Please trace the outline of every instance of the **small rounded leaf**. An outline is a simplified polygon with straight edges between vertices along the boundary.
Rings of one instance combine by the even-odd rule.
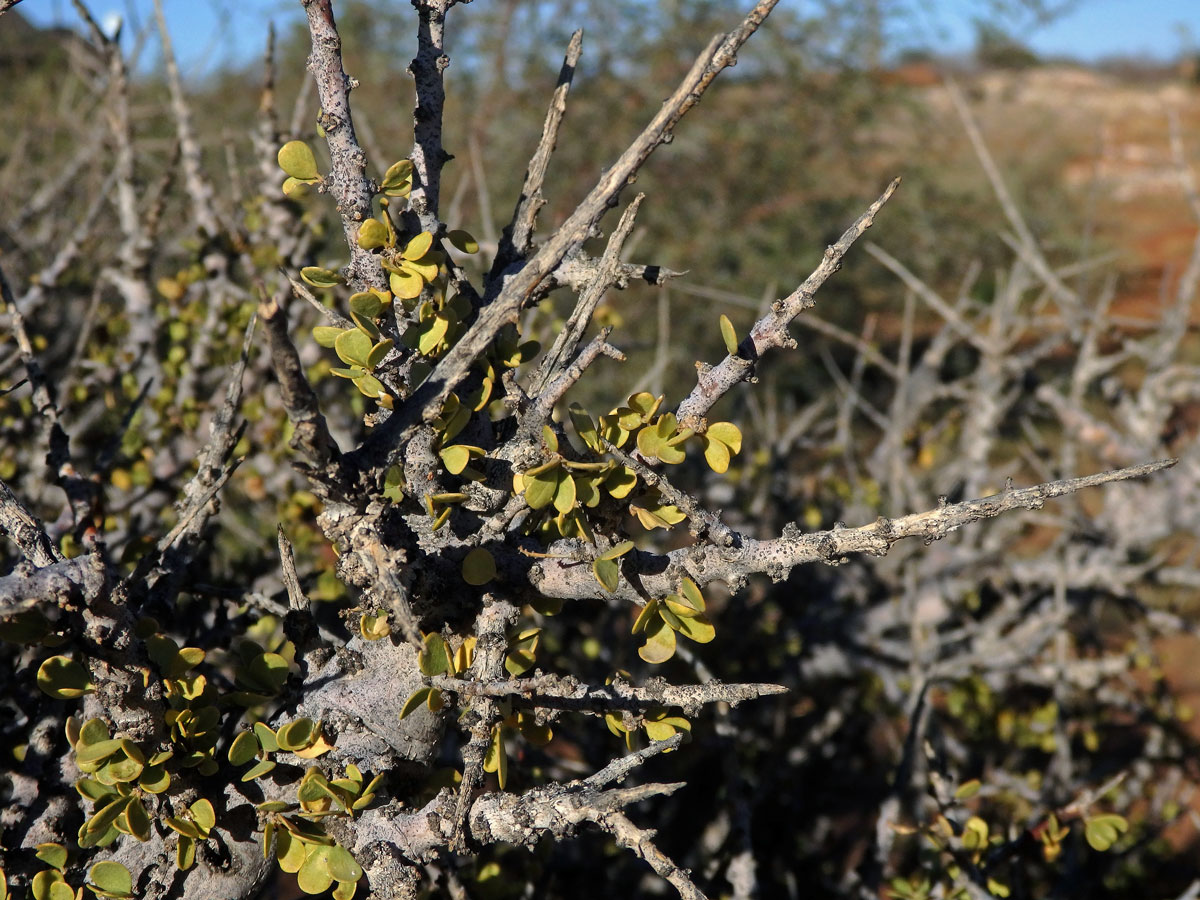
[[[405,196],[411,191],[411,180],[414,167],[409,159],[402,159],[388,168],[380,184],[380,189],[390,196]]]
[[[308,894],[319,894],[327,891],[334,881],[325,857],[325,847],[314,847],[309,852],[303,864],[297,873],[297,883],[301,890]]]
[[[313,151],[305,142],[296,140],[284,144],[277,153],[277,160],[280,167],[287,175],[301,181],[316,180],[319,176]]]
[[[319,345],[328,348],[333,348],[337,339],[346,329],[329,326],[317,326],[312,329],[312,333],[314,338]]]
[[[55,843],[45,843],[37,845],[35,857],[56,869],[61,869],[66,865],[68,854],[66,847],[61,844]]]
[[[418,260],[425,256],[432,246],[433,240],[433,235],[429,232],[422,232],[410,240],[403,250],[402,255],[404,259],[412,261]]]
[[[452,230],[447,233],[447,238],[453,246],[464,253],[471,254],[478,252],[479,246],[477,242],[471,234],[463,230]]]
[[[230,763],[236,766],[244,765],[254,759],[260,748],[258,740],[251,731],[243,731],[233,741],[228,751],[227,757]]]
[[[389,233],[386,225],[378,219],[370,218],[361,224],[358,231],[357,242],[360,248],[368,250],[378,249],[388,245]]]
[[[474,586],[479,586],[485,584],[495,578],[497,571],[493,555],[487,550],[483,548],[475,548],[468,553],[462,564],[462,574],[465,581]]]
[[[615,592],[619,583],[619,565],[615,559],[599,558],[593,562],[593,573],[597,580],[604,589],[611,593]]]
[[[329,870],[335,880],[341,882],[356,882],[362,877],[363,871],[349,851],[339,845],[328,848],[326,859]]]
[[[647,640],[646,644],[638,650],[639,656],[648,663],[657,664],[665,662],[674,655],[676,648],[676,638],[675,631],[660,618],[656,617],[646,628]]]
[[[710,441],[714,440],[725,444],[733,455],[739,454],[742,444],[742,435],[737,426],[729,422],[718,422],[710,425],[704,434]]]
[[[39,667],[36,680],[39,688],[42,692],[55,699],[74,699],[94,691],[96,686],[91,682],[85,668],[79,663],[65,656],[56,656],[48,659]]]

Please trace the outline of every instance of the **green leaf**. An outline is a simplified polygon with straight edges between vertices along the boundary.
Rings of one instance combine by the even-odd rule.
[[[607,591],[611,593],[615,592],[619,584],[619,565],[615,559],[600,557],[593,562],[593,573],[600,585]]]
[[[527,473],[524,478],[525,486],[524,491],[526,502],[534,510],[545,508],[555,498],[558,490],[558,480],[561,474],[560,469],[556,467],[552,471],[543,473],[535,477],[530,477]]]
[[[138,787],[145,792],[152,794],[158,794],[164,792],[170,785],[170,776],[163,765],[147,766],[142,773],[138,781]]]
[[[258,741],[252,731],[242,731],[233,741],[228,751],[227,757],[230,763],[236,766],[241,766],[255,758],[260,748]]]
[[[462,230],[452,230],[447,233],[446,237],[452,245],[462,252],[469,254],[477,253],[479,249],[479,245],[472,235],[466,231]]]
[[[372,346],[371,338],[358,329],[346,330],[335,340],[335,350],[340,358],[349,365],[367,366],[367,360],[371,352]]]
[[[176,862],[177,868],[181,871],[187,871],[194,865],[195,857],[196,841],[189,837],[181,836],[178,840],[176,854]]]
[[[375,344],[371,349],[367,357],[366,366],[369,369],[373,369],[379,365],[393,348],[394,342],[390,339],[384,339]]]
[[[353,294],[348,300],[351,311],[369,319],[373,319],[379,316],[383,310],[383,303],[379,295],[372,291],[364,291]]]
[[[132,799],[117,823],[119,829],[125,831],[144,843],[149,840],[151,828],[151,822],[148,814],[142,802],[138,799]]]
[[[307,845],[295,837],[287,829],[283,829],[278,832],[276,840],[276,861],[282,871],[291,874],[297,873],[305,861]]]
[[[954,799],[958,801],[969,799],[977,794],[981,787],[981,783],[979,779],[971,779],[958,787],[954,793]]]
[[[287,175],[300,181],[315,181],[319,176],[313,151],[305,142],[296,140],[284,144],[278,152],[277,159],[279,166]]]
[[[708,426],[705,435],[708,439],[718,441],[728,447],[732,455],[739,453],[742,445],[742,435],[737,426],[729,422],[718,422]]]
[[[269,773],[276,767],[276,762],[269,760],[262,760],[242,775],[240,781],[244,782],[248,782]]]
[[[344,882],[338,882],[337,886],[333,889],[332,896],[333,900],[352,900],[355,894],[357,886],[357,882]]]
[[[263,749],[268,752],[273,752],[278,750],[279,748],[275,732],[263,722],[256,722],[253,726],[254,733]]]
[[[104,760],[121,750],[121,739],[109,739],[81,746],[76,750],[76,762],[81,765]]]
[[[553,501],[555,508],[561,513],[567,513],[576,505],[577,493],[574,479],[560,469]]]
[[[676,632],[660,618],[657,617],[646,626],[647,642],[638,651],[639,656],[648,663],[659,664],[667,661],[674,655],[676,648]]]
[[[328,848],[326,859],[329,870],[335,880],[341,882],[357,882],[363,876],[363,871],[349,851],[338,844]]]
[[[36,857],[40,860],[56,869],[62,869],[66,864],[68,857],[68,851],[64,845],[56,843],[43,843],[36,846]]]
[[[311,718],[301,717],[281,727],[277,733],[277,739],[280,749],[287,751],[301,750],[311,745],[319,734],[319,726]]]
[[[533,666],[536,660],[536,651],[541,632],[541,628],[531,628],[521,632],[510,642],[505,661],[505,667],[509,674],[515,677],[520,675]]]
[[[682,635],[697,643],[709,643],[715,638],[715,628],[707,617],[703,615],[696,615],[691,617],[681,617],[676,630]]]
[[[720,317],[720,329],[723,340],[729,355],[736,355],[738,351],[738,342],[736,332],[731,322],[727,316],[723,314]]]
[[[343,277],[336,271],[320,267],[310,266],[301,269],[301,279],[310,285],[319,288],[331,288],[344,282]]]
[[[492,580],[497,574],[496,564],[493,555],[487,550],[483,548],[475,548],[468,553],[462,562],[462,574],[465,581],[474,586],[480,586]]]
[[[452,445],[439,451],[439,455],[446,468],[451,474],[458,475],[466,468],[470,461],[472,448],[468,445]]]
[[[95,686],[90,680],[86,669],[79,663],[65,656],[55,656],[48,659],[40,666],[36,677],[37,685],[41,691],[52,698],[61,700],[72,699],[94,692]]]
[[[698,611],[703,612],[706,608],[705,600],[699,588],[691,578],[685,576],[681,578],[680,587],[683,599],[692,606],[692,608]]]
[[[124,811],[128,803],[132,800],[132,796],[118,796],[95,812],[93,816],[85,822],[85,829],[88,833],[97,834],[102,832],[109,828]]]
[[[288,674],[288,661],[277,653],[263,653],[252,661],[242,673],[243,679],[252,690],[273,695],[278,692],[286,681]]]
[[[345,329],[329,326],[317,326],[312,329],[313,337],[319,345],[328,348],[333,348],[338,337],[344,333]]]
[[[388,229],[382,221],[370,217],[360,225],[357,236],[357,242],[359,247],[365,250],[372,250],[381,248],[387,245],[390,237]]]
[[[623,466],[619,466],[605,479],[605,488],[614,499],[623,499],[629,495],[636,486],[637,482],[637,475],[633,470]]]
[[[60,873],[54,870],[45,870],[34,876],[31,887],[34,900],[74,900],[75,893],[65,881]]]
[[[334,879],[330,871],[326,857],[326,848],[318,846],[310,848],[303,864],[297,873],[297,883],[301,890],[308,894],[319,894],[325,892],[332,884]]]
[[[419,670],[425,675],[430,676],[444,674],[451,671],[450,653],[445,641],[439,633],[432,632],[424,636],[424,645],[418,656]]]
[[[372,399],[379,398],[386,395],[386,390],[383,384],[374,376],[368,373],[364,373],[351,379],[354,384],[361,394]]]
[[[637,634],[647,629],[652,622],[657,617],[660,601],[656,599],[650,599],[641,609],[636,617],[631,629],[631,634]]]
[[[500,788],[504,789],[507,778],[507,758],[503,742],[503,729],[501,725],[496,725],[493,729],[490,743],[485,756],[483,767],[484,771],[497,774]]]

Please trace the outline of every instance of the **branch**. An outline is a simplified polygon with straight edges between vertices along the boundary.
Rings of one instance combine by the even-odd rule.
[[[621,250],[633,228],[637,212],[645,195],[639,193],[625,210],[610,237],[599,266],[590,282],[581,294],[575,307],[551,349],[544,357],[535,376],[530,383],[532,394],[541,394],[567,364],[567,359],[572,356],[590,322],[596,307],[607,291],[617,281]]]
[[[35,567],[41,568],[60,562],[63,558],[39,520],[20,500],[2,480],[0,480],[0,531],[9,537],[17,546],[23,557]]]
[[[414,79],[416,91],[416,105],[414,111],[414,145],[412,154],[413,176],[408,208],[420,221],[420,230],[436,235],[440,229],[439,213],[441,174],[445,162],[452,158],[442,147],[442,133],[445,98],[443,73],[450,63],[444,51],[445,16],[453,0],[414,0],[418,16],[418,50],[408,69]]]
[[[297,351],[288,333],[286,318],[278,302],[287,295],[288,287],[282,287],[274,298],[265,299],[265,291],[260,290],[264,300],[260,303],[259,310],[267,335],[272,367],[279,381],[284,408],[294,427],[294,432],[290,442],[293,448],[301,452],[315,469],[321,470],[340,458],[340,451],[328,428],[315,393],[308,381]]]
[[[512,263],[527,256],[531,248],[538,212],[545,202],[541,192],[551,156],[556,146],[559,129],[566,112],[566,102],[582,48],[582,30],[576,30],[572,35],[544,123],[541,138],[527,169],[525,179],[510,224],[505,228],[488,280],[498,276]]]
[[[64,606],[74,601],[82,600],[88,604],[100,597],[107,582],[107,571],[100,553],[88,554],[43,565],[27,576],[16,572],[0,578],[0,618],[13,615],[38,606],[44,607],[54,604]],[[4,511],[0,507],[0,519]]]
[[[488,305],[450,351],[441,359],[431,375],[403,406],[376,430],[357,453],[365,457],[365,463],[393,461],[414,427],[423,421],[433,420],[440,412],[443,402],[468,372],[474,360],[485,351],[505,324],[514,323],[527,300],[567,255],[580,247],[589,238],[606,211],[616,204],[621,192],[658,146],[670,140],[676,125],[697,103],[719,73],[726,67],[735,64],[737,51],[764,20],[779,0],[760,0],[743,21],[732,33],[715,36],[661,110],[608,170],[558,230],[520,270],[503,279],[495,278],[489,288]]]
[[[783,347],[793,349],[798,345],[788,332],[789,323],[803,311],[815,305],[814,295],[829,277],[840,268],[843,257],[856,240],[872,225],[878,212],[894,193],[900,182],[898,177],[890,183],[883,193],[843,234],[837,242],[827,248],[820,264],[791,295],[774,303],[770,311],[756,322],[747,338],[742,341],[736,354],[729,355],[717,366],[703,369],[693,391],[678,407],[677,414],[681,427],[696,428],[701,425],[705,415],[734,385],[746,379],[758,361],[769,349]]]
[[[657,683],[646,686],[633,686],[622,680],[600,687],[579,683],[573,677],[545,674],[516,680],[500,678],[490,681],[480,681],[441,676],[430,678],[430,684],[439,689],[451,691],[462,697],[520,698],[535,706],[582,712],[625,710],[637,713],[654,706],[682,707],[687,715],[694,715],[705,704],[726,703],[733,707],[745,701],[788,692],[786,687],[767,683],[726,684],[716,680],[696,685],[673,685]]]
[[[0,15],[6,12],[14,6],[23,0],[0,0]]]
[[[687,870],[680,868],[652,842],[656,832],[638,828],[622,812],[611,812],[602,816],[598,823],[612,836],[617,844],[631,850],[640,858],[647,862],[656,873],[673,886],[684,900],[706,900],[705,895],[692,883]]]
[[[351,257],[346,276],[355,291],[371,287],[386,289],[387,283],[382,268],[374,254],[359,247],[357,237],[359,225],[371,216],[374,186],[366,174],[367,160],[355,134],[348,95],[354,83],[343,70],[340,38],[333,15],[332,0],[301,0],[306,12],[312,44],[308,67],[315,79],[321,108],[320,124],[324,131],[331,159],[331,170],[325,181],[328,191],[334,199],[342,221],[344,235]]]
[[[552,557],[555,548],[530,571],[530,583],[546,598],[623,600],[640,605],[646,597],[662,597],[676,591],[680,575],[687,574],[702,586],[716,580],[736,583],[750,574],[765,573],[777,580],[785,579],[793,567],[811,562],[839,562],[850,553],[866,553],[877,556],[886,555],[893,544],[907,537],[920,537],[931,543],[964,526],[1017,508],[1038,509],[1049,500],[1089,487],[1145,476],[1176,464],[1172,458],[1083,477],[1054,481],[1022,489],[1009,489],[988,497],[951,504],[895,519],[879,518],[875,523],[857,528],[839,528],[801,535],[793,525],[785,529],[783,537],[761,541],[746,538],[738,545],[725,548],[702,543],[660,555],[636,551],[624,557],[637,573],[637,589],[623,578],[615,593],[607,593],[596,581],[589,568]]]

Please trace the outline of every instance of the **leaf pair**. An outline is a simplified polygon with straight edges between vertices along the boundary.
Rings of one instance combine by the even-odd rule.
[[[637,651],[642,659],[653,664],[665,662],[674,655],[676,648],[676,633],[698,643],[709,643],[715,638],[715,629],[704,613],[706,608],[704,598],[697,585],[687,576],[681,579],[680,593],[649,601],[642,609],[632,627],[632,634],[646,633],[646,643]]]
[[[283,193],[290,198],[299,199],[307,194],[310,186],[321,181],[312,149],[304,141],[294,140],[283,145],[277,153],[277,163],[288,177],[283,183],[282,188]]]

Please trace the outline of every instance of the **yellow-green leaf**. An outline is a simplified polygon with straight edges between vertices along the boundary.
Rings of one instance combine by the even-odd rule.
[[[479,246],[477,242],[471,234],[463,230],[452,230],[447,233],[447,238],[453,246],[464,253],[471,254],[478,252]]]
[[[593,562],[593,573],[597,580],[604,589],[611,593],[615,592],[619,583],[619,565],[616,560],[600,557]]]
[[[449,650],[445,641],[439,633],[432,632],[424,636],[424,645],[419,654],[418,660],[420,671],[425,675],[430,676],[448,673],[451,666]]]
[[[476,586],[483,585],[495,578],[497,572],[494,557],[489,551],[483,548],[475,548],[468,553],[462,562],[462,574],[465,581],[469,584]]]
[[[665,662],[674,655],[676,648],[676,632],[657,616],[646,627],[647,640],[645,645],[638,649],[639,656],[648,663],[657,664]]]
[[[349,365],[367,366],[367,361],[372,349],[372,341],[370,337],[357,329],[345,330],[335,341],[335,350],[338,356]]]
[[[94,692],[95,686],[91,681],[85,668],[79,663],[65,656],[55,656],[46,660],[39,668],[36,679],[38,687],[42,692],[55,699],[73,699]]]
[[[334,270],[320,267],[310,266],[301,269],[301,279],[312,286],[320,288],[330,288],[345,282],[342,276]]]
[[[413,166],[410,160],[402,159],[388,168],[380,184],[380,189],[389,196],[406,196],[410,191]]]
[[[319,345],[328,348],[333,348],[337,339],[346,329],[329,326],[317,326],[312,329],[313,337]]]
[[[422,232],[409,241],[402,252],[402,257],[406,260],[414,261],[420,259],[426,255],[432,247],[433,239],[433,235],[429,232]]]
[[[726,349],[730,355],[736,355],[738,348],[738,342],[735,330],[732,323],[726,315],[722,314],[720,317],[720,330]]]
[[[357,242],[359,247],[366,250],[372,250],[381,248],[387,245],[389,237],[388,229],[382,221],[370,217],[360,225],[357,236]]]
[[[690,617],[680,617],[676,629],[680,634],[698,643],[709,643],[715,638],[715,629],[707,617],[701,614]]]
[[[732,455],[739,453],[742,445],[742,435],[737,426],[729,422],[718,422],[708,426],[705,435],[709,440],[714,440],[724,444],[728,447]]]
[[[728,469],[730,461],[730,451],[727,445],[717,440],[706,437],[702,437],[705,460],[713,471],[719,474],[725,473]]]
[[[319,177],[315,159],[312,149],[303,141],[295,140],[284,144],[277,153],[277,161],[280,167],[287,175],[300,181],[312,181]]]

